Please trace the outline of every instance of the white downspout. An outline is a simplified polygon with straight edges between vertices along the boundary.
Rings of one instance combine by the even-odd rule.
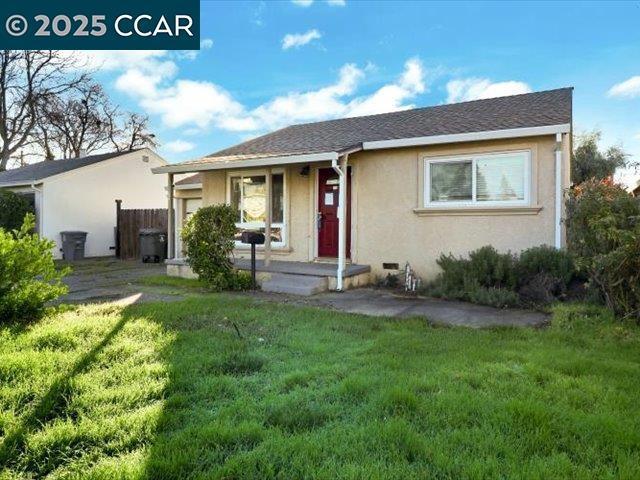
[[[555,164],[555,247],[559,250],[562,246],[562,200],[563,196],[562,187],[562,140],[563,135],[557,132],[556,137]]]
[[[339,191],[338,208],[339,230],[338,260],[337,275],[337,291],[343,291],[343,280],[346,258],[346,232],[345,227],[346,221],[345,206],[346,202],[347,174],[348,153],[341,157],[342,161],[339,167],[337,159],[332,160],[332,167],[339,177]]]
[[[42,235],[42,200],[43,190],[35,186],[35,181],[32,181],[30,186],[33,191],[36,192],[35,197],[36,223],[36,229],[38,234]]]

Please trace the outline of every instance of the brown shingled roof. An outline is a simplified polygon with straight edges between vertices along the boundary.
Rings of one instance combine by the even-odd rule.
[[[572,117],[572,87],[553,90],[421,108],[389,113],[295,125],[287,127],[211,154],[200,161],[220,160],[224,158],[300,154],[324,152],[339,152],[368,141],[374,141],[498,130],[568,124]]]
[[[200,173],[196,173],[198,174],[191,175],[187,177],[176,182],[175,181],[175,185],[184,185],[201,184],[202,182],[202,174]]]

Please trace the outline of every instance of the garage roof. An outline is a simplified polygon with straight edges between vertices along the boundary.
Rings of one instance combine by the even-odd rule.
[[[130,151],[120,152],[114,152],[75,158],[47,161],[43,161],[18,168],[0,172],[0,186],[19,185],[28,185],[35,182],[38,182],[46,178],[73,170],[94,164],[120,156],[128,154],[141,149],[135,149]]]

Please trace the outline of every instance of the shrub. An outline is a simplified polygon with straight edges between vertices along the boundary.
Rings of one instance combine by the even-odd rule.
[[[495,248],[491,246],[484,246],[477,250],[469,253],[469,270],[467,274],[473,279],[477,280],[480,285],[487,288],[505,288],[510,289],[515,287],[516,283],[515,257],[510,253],[501,254],[497,252]]]
[[[504,288],[486,287],[475,287],[468,290],[465,299],[474,303],[492,306],[498,308],[517,307],[520,303],[519,295],[515,292]]]
[[[576,263],[580,271],[589,278],[588,286],[619,316],[633,318],[640,323],[640,202],[622,187],[610,181],[588,181],[576,187],[569,195],[567,207],[568,248],[576,258]]]
[[[550,246],[544,245],[527,249],[520,253],[517,263],[517,273],[519,286],[527,285],[537,278],[539,280],[542,275],[554,280],[564,292],[575,275],[575,267],[573,257],[567,250],[560,250]]]
[[[441,280],[446,287],[452,289],[463,288],[471,282],[486,288],[513,288],[516,283],[516,276],[514,262],[514,257],[511,253],[500,254],[491,246],[485,246],[469,253],[469,259],[456,258],[452,255],[441,255],[436,262],[442,268]]]
[[[52,241],[40,238],[37,234],[32,233],[35,223],[35,216],[29,212],[25,217],[21,228],[12,232],[0,229],[0,321],[26,321],[36,319],[44,313],[47,302],[53,300],[67,291],[67,287],[60,281],[69,269],[56,269],[52,254],[52,248],[56,245]]]
[[[216,291],[227,290],[245,290],[251,285],[251,278],[244,272],[238,272],[233,270],[232,254],[234,246],[234,236],[236,232],[235,222],[236,218],[235,213],[231,207],[223,204],[200,208],[192,215],[183,229],[182,236],[189,264],[193,270],[203,282]]]
[[[580,259],[587,259],[593,256],[610,252],[620,245],[618,237],[610,235],[611,229],[632,231],[640,221],[640,202],[622,187],[609,181],[592,181],[585,182],[571,190],[566,203],[567,211],[567,247],[570,252]]]
[[[0,228],[9,231],[20,229],[27,213],[34,213],[33,208],[24,196],[15,193],[8,190],[0,189]]]
[[[618,237],[620,246],[607,253],[597,255],[590,261],[590,284],[601,292],[607,306],[619,316],[624,318],[633,319],[640,324],[640,224],[634,230],[630,231],[613,229],[610,233],[610,237]]]
[[[516,284],[515,257],[509,253],[502,254],[498,252],[492,246],[486,246],[470,253],[468,259],[462,258],[457,258],[452,255],[441,255],[437,261],[442,270],[437,279],[425,288],[426,293],[443,298],[464,300],[501,308],[518,305],[518,296],[513,290]]]
[[[437,262],[442,270],[434,282],[427,286],[426,293],[440,297],[465,300],[497,307],[512,307],[523,303],[544,304],[552,302],[564,294],[574,274],[573,260],[569,253],[546,246],[536,247],[526,250],[519,256],[508,253],[500,253],[489,245],[469,253],[469,259],[455,257],[451,255],[441,255]]]

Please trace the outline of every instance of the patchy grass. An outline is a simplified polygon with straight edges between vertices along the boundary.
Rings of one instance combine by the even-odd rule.
[[[140,279],[137,281],[143,285],[154,287],[163,287],[187,291],[205,292],[207,289],[206,285],[198,279],[189,279],[178,277],[172,277],[165,275],[152,275]]]
[[[121,307],[101,305],[74,308],[27,328],[0,328],[0,478],[132,479],[241,478],[367,478],[638,478],[640,474],[640,334],[639,328],[615,323],[603,309],[571,305],[556,308],[550,329],[495,329],[483,330],[432,328],[425,321],[375,318],[265,303],[222,295],[212,295],[179,302]]]

